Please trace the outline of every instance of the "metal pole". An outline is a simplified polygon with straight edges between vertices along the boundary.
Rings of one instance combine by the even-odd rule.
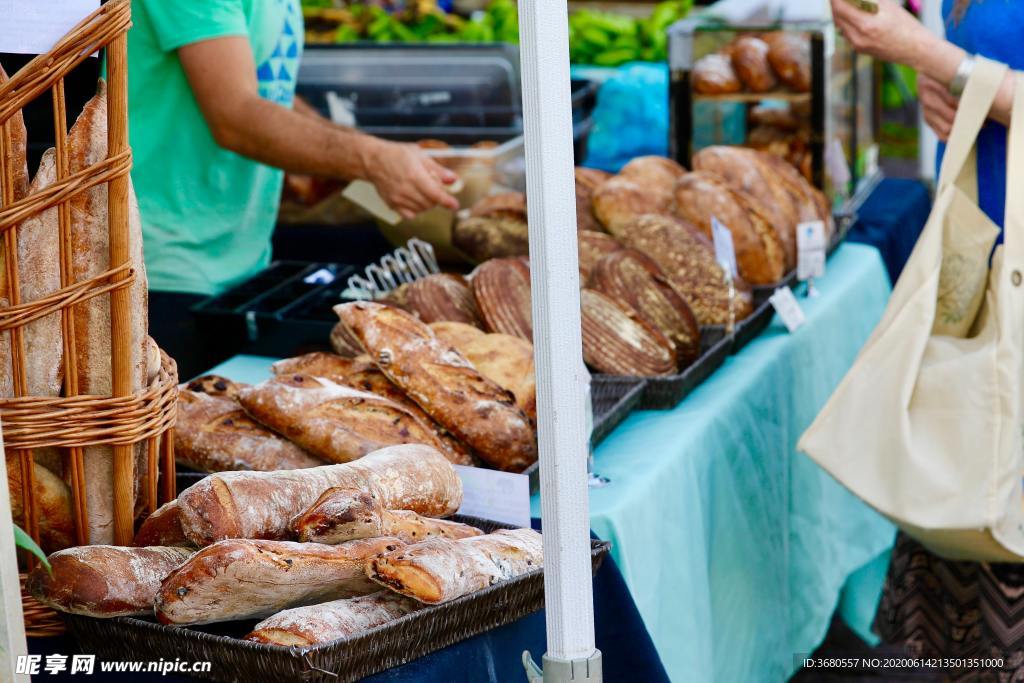
[[[590,559],[587,461],[589,436],[586,429],[578,266],[576,230],[573,137],[568,48],[568,14],[565,0],[528,0],[519,4],[525,141],[530,239],[532,304],[537,383],[538,424],[545,569],[545,593],[548,651],[544,658],[543,681],[601,681],[600,653],[594,646],[593,602]],[[537,680],[536,669],[530,679]]]

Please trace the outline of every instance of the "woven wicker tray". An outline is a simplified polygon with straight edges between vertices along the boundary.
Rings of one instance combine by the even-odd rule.
[[[432,606],[350,638],[308,648],[293,648],[260,644],[239,639],[251,630],[256,621],[232,622],[199,627],[172,628],[147,619],[123,617],[105,620],[75,615],[64,615],[70,630],[86,653],[96,654],[101,660],[122,660],[127,656],[136,661],[212,661],[212,672],[196,675],[209,680],[254,683],[296,681],[321,681],[335,683],[354,681],[403,664],[495,628],[511,623],[544,607],[544,570],[536,571],[442,605]],[[610,543],[591,540],[592,571],[596,573],[610,548]],[[507,527],[482,520],[455,517],[488,531]]]

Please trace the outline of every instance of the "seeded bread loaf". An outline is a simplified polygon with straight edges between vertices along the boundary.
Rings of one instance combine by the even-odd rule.
[[[579,232],[578,236],[579,268],[581,287],[586,284],[596,263],[606,255],[622,249],[622,245],[614,238],[606,234],[595,232]]]

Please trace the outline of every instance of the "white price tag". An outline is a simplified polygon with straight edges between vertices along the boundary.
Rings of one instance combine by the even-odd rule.
[[[776,290],[770,300],[774,308],[791,334],[798,329],[806,322],[806,318],[790,287],[785,287]]]
[[[845,191],[852,177],[844,149],[839,139],[833,138],[830,144],[826,147],[825,154],[825,165],[834,186]]]
[[[825,276],[826,252],[826,241],[824,224],[821,220],[801,223],[797,227],[798,257],[798,280],[805,281],[812,278],[819,278]]]
[[[724,224],[719,221],[716,217],[712,216],[712,232],[716,258],[718,262],[731,278],[735,278],[738,271],[736,261],[734,245],[731,232]]]
[[[72,28],[80,21],[100,6],[99,0],[0,0],[0,52],[27,54],[40,54],[48,51]]]
[[[463,484],[463,502],[458,512],[460,514],[512,525],[522,528],[530,528],[530,502],[529,479],[527,475],[510,473],[473,467],[454,466]]]

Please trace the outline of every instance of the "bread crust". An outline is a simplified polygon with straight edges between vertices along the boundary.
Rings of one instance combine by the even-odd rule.
[[[40,546],[47,554],[72,546],[75,541],[71,490],[65,482],[39,463],[33,462],[34,490],[39,522]],[[14,523],[24,525],[23,487],[20,460],[7,454],[6,464],[11,511]]]
[[[671,214],[673,198],[671,189],[656,191],[642,185],[638,177],[614,176],[595,189],[593,199],[593,211],[605,230],[621,241],[630,224],[642,215],[653,213]]]
[[[187,547],[191,546],[182,529],[181,525],[177,500],[172,500],[158,508],[145,519],[136,534],[133,544],[138,547],[154,546],[175,547]]]
[[[621,244],[612,236],[596,232],[580,232],[578,236],[579,267],[581,286],[585,285],[589,279],[594,266],[602,258],[607,255],[623,248]]]
[[[601,170],[582,167],[575,167],[575,190],[577,227],[578,231],[592,231],[600,233],[604,230],[593,211],[593,194],[597,186],[609,179],[611,175]]]
[[[532,312],[530,294],[531,287],[529,265],[521,259],[513,258],[489,260],[476,268],[471,277],[471,286],[487,330],[519,337],[532,343]]]
[[[459,322],[479,327],[483,325],[475,299],[468,285],[463,277],[455,274],[439,273],[415,281],[409,284],[406,296],[407,308],[425,323],[448,321]]]
[[[728,56],[716,53],[711,53],[699,59],[695,62],[691,73],[692,87],[695,93],[712,95],[736,93],[742,91],[743,85],[735,71],[731,60]]]
[[[582,343],[584,359],[589,366],[606,374],[628,376],[655,376],[676,374],[677,369],[675,345],[655,327],[644,320],[630,308],[597,291],[584,288],[581,292]]]

